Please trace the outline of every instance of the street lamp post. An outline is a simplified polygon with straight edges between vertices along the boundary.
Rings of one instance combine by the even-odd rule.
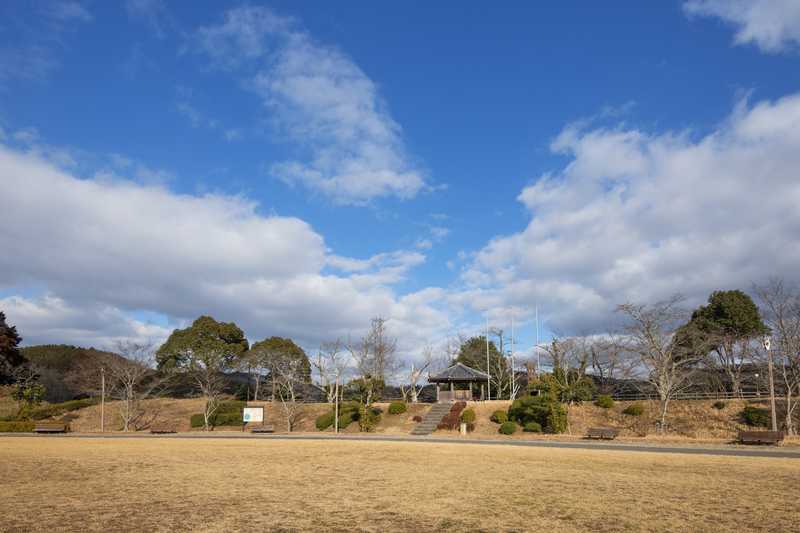
[[[771,417],[772,431],[777,431],[777,423],[775,401],[773,369],[773,362],[771,350],[771,337],[765,336],[763,340],[763,344],[768,356],[768,369],[769,389],[770,397]]]

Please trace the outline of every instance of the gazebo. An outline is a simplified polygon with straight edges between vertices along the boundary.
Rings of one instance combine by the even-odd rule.
[[[485,397],[485,391],[484,384],[488,382],[489,378],[488,374],[469,367],[461,363],[456,363],[434,376],[428,376],[428,382],[436,384],[436,394],[437,402],[459,400],[469,401],[474,399],[473,394],[473,384],[480,383],[480,398],[482,401]],[[470,387],[466,390],[456,390],[454,385],[468,383]],[[441,391],[441,385],[441,384],[449,384],[449,390]]]

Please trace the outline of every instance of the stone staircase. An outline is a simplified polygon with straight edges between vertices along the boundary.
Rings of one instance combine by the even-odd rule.
[[[442,420],[449,412],[452,406],[451,402],[435,403],[418,424],[413,428],[410,434],[418,436],[428,435],[434,431]]]

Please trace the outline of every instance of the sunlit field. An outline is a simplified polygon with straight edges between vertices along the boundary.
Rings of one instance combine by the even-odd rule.
[[[786,531],[797,529],[797,482],[800,477],[800,461],[792,459],[696,456],[610,451],[589,451],[424,443],[182,439],[87,439],[45,438],[0,438],[0,475],[5,485],[0,494],[0,530],[141,531],[199,530],[203,531],[312,529],[386,531],[452,530],[645,531],[722,531],[741,530]]]

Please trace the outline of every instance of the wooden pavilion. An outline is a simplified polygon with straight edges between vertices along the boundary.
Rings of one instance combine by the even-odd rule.
[[[483,400],[485,397],[485,386],[488,382],[489,378],[488,374],[469,367],[461,363],[456,363],[434,376],[428,376],[428,382],[436,384],[436,394],[437,402],[458,400],[469,401],[475,399],[473,392],[474,384],[480,384],[480,395],[479,399]],[[456,389],[456,385],[460,386],[465,384],[469,385],[467,389]],[[449,390],[441,390],[441,384],[449,385]]]

